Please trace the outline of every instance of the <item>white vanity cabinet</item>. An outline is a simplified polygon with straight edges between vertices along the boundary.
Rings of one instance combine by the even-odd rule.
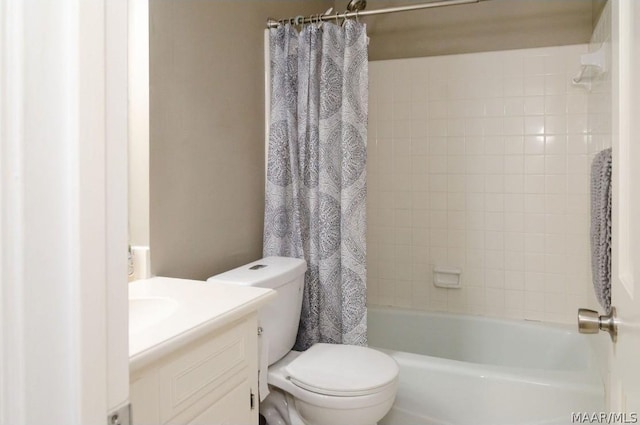
[[[129,283],[129,336],[130,398],[133,425],[187,424],[210,425],[258,425],[258,345],[257,311],[277,295],[272,289],[247,287],[162,277],[155,277]]]
[[[182,424],[213,425],[241,425],[258,424],[257,382],[258,370],[257,326],[256,311],[249,314],[209,333],[142,368],[131,373],[131,389],[130,393],[133,425]]]

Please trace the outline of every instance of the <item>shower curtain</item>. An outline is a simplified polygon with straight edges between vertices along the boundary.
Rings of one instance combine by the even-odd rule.
[[[366,345],[366,158],[368,95],[368,60],[366,26],[357,22],[347,20],[343,26],[327,23],[306,25],[299,33],[289,24],[270,30],[271,80],[271,104],[265,209],[264,254],[302,258],[307,261],[301,318],[295,349],[304,350],[318,342]]]

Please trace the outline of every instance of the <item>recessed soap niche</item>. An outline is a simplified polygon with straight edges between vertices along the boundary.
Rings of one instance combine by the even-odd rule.
[[[434,286],[441,288],[458,289],[462,287],[462,270],[457,268],[439,267],[434,267],[433,272],[433,282]]]

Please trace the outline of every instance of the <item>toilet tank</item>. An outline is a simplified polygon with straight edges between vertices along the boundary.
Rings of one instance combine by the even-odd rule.
[[[306,264],[304,260],[294,258],[278,257],[267,257],[209,278],[207,282],[269,288],[277,291],[277,297],[258,311],[258,323],[262,329],[263,343],[268,343],[268,364],[271,365],[286,355],[292,349],[296,339],[301,311]]]

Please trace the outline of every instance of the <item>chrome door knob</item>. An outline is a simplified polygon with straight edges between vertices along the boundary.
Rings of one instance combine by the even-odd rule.
[[[596,311],[588,309],[578,309],[578,328],[580,333],[587,334],[597,334],[600,330],[608,332],[613,342],[616,342],[617,338],[617,329],[616,312],[615,307],[612,307],[610,313],[606,315],[599,315]]]

